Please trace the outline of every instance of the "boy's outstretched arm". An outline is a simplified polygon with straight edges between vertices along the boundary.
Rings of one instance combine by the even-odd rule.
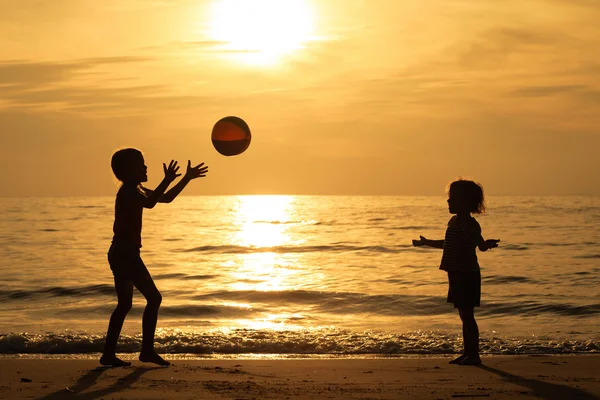
[[[161,201],[165,191],[168,187],[177,177],[182,175],[177,173],[179,166],[177,166],[177,161],[171,160],[168,167],[163,163],[163,168],[165,176],[161,182],[155,190],[150,190],[145,188],[141,188],[146,192],[146,199],[144,205],[145,208],[153,208],[159,200]]]
[[[421,235],[419,240],[413,240],[412,242],[415,247],[423,246],[427,246],[436,248],[443,249],[444,244],[444,240],[434,240],[426,239],[426,238],[422,236]]]
[[[191,162],[189,159],[186,172],[182,179],[172,188],[157,200],[162,203],[170,203],[176,198],[192,179],[195,179],[201,177],[205,177],[208,170],[208,166],[206,166],[202,163],[194,167],[191,166]]]

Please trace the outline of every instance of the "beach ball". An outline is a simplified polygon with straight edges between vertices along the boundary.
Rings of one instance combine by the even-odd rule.
[[[241,154],[249,147],[251,139],[251,133],[249,128],[245,121],[238,117],[232,116],[227,116],[216,122],[213,128],[211,137],[213,145],[218,152],[225,156],[233,156]]]

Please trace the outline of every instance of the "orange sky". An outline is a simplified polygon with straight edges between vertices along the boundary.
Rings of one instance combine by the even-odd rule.
[[[116,184],[109,167],[112,151],[127,145],[143,150],[149,170],[149,187],[162,180],[162,163],[174,158],[183,163],[205,161],[211,169],[207,178],[191,184],[183,194],[442,194],[446,183],[460,175],[481,181],[489,194],[530,195],[600,194],[600,2],[592,0],[265,0],[52,0],[3,0],[0,7],[0,183],[4,196],[113,195]],[[232,158],[222,157],[211,147],[210,132],[215,121],[228,114],[244,118],[253,132],[252,144],[244,155]]]

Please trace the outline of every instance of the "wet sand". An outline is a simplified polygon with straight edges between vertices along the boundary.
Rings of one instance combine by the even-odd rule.
[[[274,399],[458,399],[462,398],[505,399],[600,399],[600,355],[577,356],[496,356],[484,358],[484,365],[478,367],[449,365],[450,358],[366,359],[239,360],[175,360],[169,368],[157,367],[136,361],[130,367],[112,368],[99,367],[97,360],[0,358],[0,399]]]

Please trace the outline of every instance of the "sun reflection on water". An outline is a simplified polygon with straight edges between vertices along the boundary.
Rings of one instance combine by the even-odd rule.
[[[232,285],[233,290],[275,291],[286,290],[294,290],[296,287],[295,275],[299,274],[297,270],[289,268],[287,262],[281,255],[273,253],[258,253],[260,254],[244,255],[241,261],[239,268],[232,274],[235,281]]]
[[[232,239],[234,245],[253,248],[257,250],[264,249],[263,251],[237,255],[237,268],[232,269],[230,274],[232,279],[231,289],[237,291],[274,291],[295,290],[296,282],[294,276],[299,272],[293,268],[289,268],[289,257],[277,251],[277,247],[288,245],[293,241],[288,233],[290,217],[293,213],[293,196],[239,196],[235,211],[234,223],[239,227]],[[249,329],[291,329],[286,323],[289,317],[288,313],[277,310],[272,310],[267,314],[255,319],[236,320],[236,324]]]
[[[238,254],[228,261],[229,280],[230,290],[240,292],[280,292],[300,290],[306,282],[306,271],[299,267],[299,256],[286,250],[286,246],[293,246],[303,242],[293,231],[294,225],[302,222],[294,220],[296,203],[294,196],[242,196],[238,197],[233,208],[233,222],[236,228],[231,238],[232,245],[248,248],[249,251]],[[305,317],[289,309],[289,305],[284,302],[273,306],[273,296],[266,293],[264,299],[259,295],[252,304],[227,302],[226,306],[257,309],[266,309],[251,319],[237,319],[233,325],[247,329],[262,329],[279,330],[300,329],[300,326],[293,322]]]
[[[276,247],[288,245],[291,241],[287,231],[293,206],[291,196],[241,196],[236,211],[235,222],[241,227],[235,234],[233,240],[236,245],[259,249],[266,248],[275,250]],[[232,273],[235,282],[232,286],[236,290],[249,290],[268,291],[293,289],[293,279],[289,279],[296,271],[286,268],[287,262],[283,254],[273,251],[267,251],[240,255],[237,270]]]
[[[237,224],[241,226],[234,239],[234,243],[241,246],[260,247],[270,247],[286,245],[290,243],[290,239],[286,232],[287,228],[286,223],[290,220],[289,216],[292,208],[292,196],[240,196],[235,220]]]

